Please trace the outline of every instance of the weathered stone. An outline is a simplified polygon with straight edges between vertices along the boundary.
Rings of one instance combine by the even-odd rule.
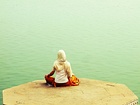
[[[61,105],[59,104],[66,105],[111,105],[137,105],[138,101],[138,97],[128,88],[125,85],[121,84],[107,82],[95,80],[81,78],[80,80],[81,82],[79,86],[61,87],[50,87],[46,85],[44,80],[38,80],[24,84],[7,89],[3,90],[3,104],[6,105]]]

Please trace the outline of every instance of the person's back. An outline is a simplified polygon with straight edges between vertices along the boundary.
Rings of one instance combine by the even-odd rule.
[[[71,64],[67,61],[62,62],[57,60],[54,62],[54,68],[56,72],[55,82],[58,83],[63,83],[68,82],[68,78],[72,77],[72,71],[70,65]]]

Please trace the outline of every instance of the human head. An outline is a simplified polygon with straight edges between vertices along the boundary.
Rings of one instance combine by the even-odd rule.
[[[61,62],[65,62],[66,60],[66,55],[64,51],[65,50],[59,50],[57,56],[57,60]]]

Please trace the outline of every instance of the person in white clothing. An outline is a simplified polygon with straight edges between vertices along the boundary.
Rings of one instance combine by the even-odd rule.
[[[53,68],[51,72],[49,74],[45,75],[45,79],[47,83],[48,84],[49,84],[55,87],[62,86],[69,86],[71,85],[70,80],[70,78],[74,75],[72,71],[70,63],[66,60],[66,55],[64,51],[63,50],[59,50],[58,53],[56,61],[54,63]],[[55,73],[56,73],[56,74],[55,78],[51,76]]]

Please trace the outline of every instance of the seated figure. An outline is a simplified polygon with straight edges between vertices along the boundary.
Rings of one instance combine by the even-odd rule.
[[[66,60],[66,55],[64,51],[63,50],[59,50],[57,56],[57,60],[55,61],[54,62],[53,68],[51,72],[49,74],[45,75],[45,77],[46,83],[55,87],[66,86],[75,86],[79,85],[79,79],[73,74],[70,63]],[[51,76],[55,73],[56,73],[56,74],[55,78]]]

